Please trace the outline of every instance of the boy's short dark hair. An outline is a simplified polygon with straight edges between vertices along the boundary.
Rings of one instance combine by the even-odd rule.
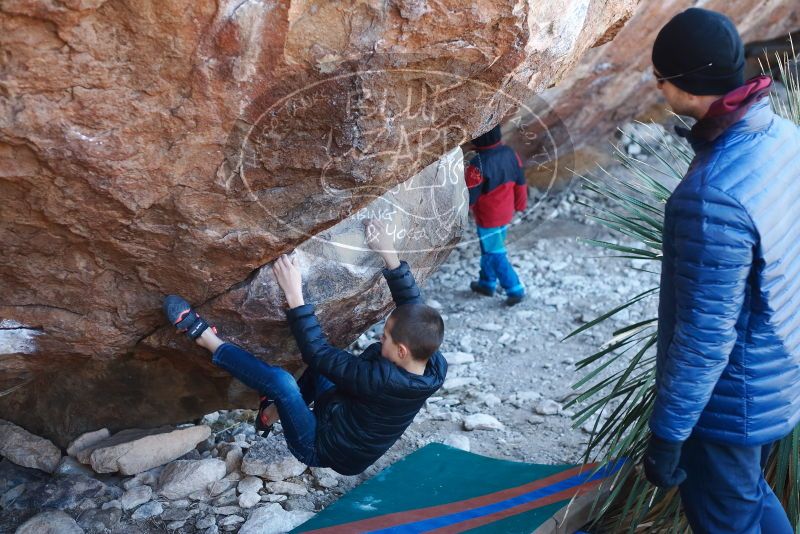
[[[387,322],[391,321],[390,335],[396,343],[400,343],[409,348],[413,359],[420,361],[427,361],[438,349],[443,341],[444,329],[443,319],[437,310],[424,304],[406,304],[398,307],[392,312]]]

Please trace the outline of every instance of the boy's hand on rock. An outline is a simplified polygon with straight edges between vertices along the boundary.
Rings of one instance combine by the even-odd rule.
[[[396,252],[394,248],[394,238],[389,233],[385,222],[377,219],[364,219],[365,233],[365,238],[368,246],[382,257],[390,270],[399,267],[400,263]]]
[[[302,292],[302,279],[300,271],[296,263],[296,259],[291,259],[286,255],[282,255],[274,262],[273,271],[278,283],[285,295],[289,308],[295,308],[304,304]]]

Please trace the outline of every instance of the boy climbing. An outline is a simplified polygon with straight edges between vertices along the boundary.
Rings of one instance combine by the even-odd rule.
[[[295,457],[307,465],[329,467],[344,475],[354,475],[362,472],[384,454],[400,437],[429,397],[443,385],[447,369],[446,361],[438,350],[443,338],[444,324],[438,311],[424,304],[408,264],[400,261],[384,224],[378,221],[366,221],[367,242],[384,260],[386,267],[383,271],[396,306],[386,321],[381,342],[371,344],[360,357],[331,346],[326,339],[315,315],[313,306],[304,302],[300,272],[294,262],[285,255],[276,260],[273,270],[288,303],[287,319],[307,368],[298,382],[282,368],[265,363],[236,345],[224,342],[181,296],[171,295],[164,300],[164,310],[171,323],[213,354],[212,361],[273,402],[280,418],[288,448]],[[263,402],[259,417],[263,426],[271,421],[260,419],[268,403]]]
[[[475,218],[481,250],[481,255],[479,280],[471,282],[470,287],[473,292],[487,296],[494,296],[498,280],[505,291],[507,305],[512,306],[522,301],[525,293],[524,288],[507,257],[507,252],[505,244],[507,228],[513,217],[515,211],[524,211],[527,206],[527,186],[522,168],[521,160],[514,150],[502,143],[500,128],[498,124],[488,132],[473,140],[472,144],[478,153],[470,162],[465,172],[465,178],[470,198],[470,208]]]

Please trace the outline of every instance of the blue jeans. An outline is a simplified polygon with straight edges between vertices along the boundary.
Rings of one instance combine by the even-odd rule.
[[[334,386],[328,379],[307,369],[297,382],[290,373],[279,367],[270,365],[258,359],[248,352],[234,344],[224,343],[213,353],[212,362],[227,371],[246,385],[275,402],[280,418],[288,449],[299,460],[308,466],[319,466],[320,462],[316,450],[316,436],[317,424],[316,419],[309,405]]]
[[[792,534],[794,531],[782,506],[764,478],[763,470],[772,445],[748,447],[712,443],[691,436],[683,445],[680,464],[687,473],[687,479],[679,488],[684,510],[694,533],[781,534]]]
[[[481,251],[480,272],[478,284],[491,291],[495,291],[498,280],[508,296],[524,296],[524,288],[507,257],[505,245],[507,226],[492,228],[477,228]]]

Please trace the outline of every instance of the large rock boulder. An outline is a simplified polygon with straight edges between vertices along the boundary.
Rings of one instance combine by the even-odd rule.
[[[40,513],[30,519],[24,523],[16,530],[16,534],[83,534],[84,531],[71,516],[62,511],[55,510]]]
[[[504,131],[508,140],[528,161],[527,173],[530,181],[547,186],[553,177],[554,158],[563,160],[565,164],[557,165],[563,172],[559,176],[572,177],[572,171],[594,168],[596,163],[607,161],[611,154],[609,144],[616,129],[632,119],[659,120],[665,118],[667,105],[655,82],[652,72],[651,54],[652,44],[660,28],[674,15],[690,7],[699,7],[723,12],[734,20],[745,43],[786,38],[789,32],[800,29],[800,11],[795,0],[738,0],[734,2],[723,0],[674,0],[667,2],[659,0],[642,0],[634,15],[611,42],[587,52],[577,66],[558,85],[545,91],[530,102],[533,120],[526,124],[509,124]],[[749,75],[759,74],[756,58],[763,57],[763,47],[758,43],[747,49],[752,58]]]
[[[58,465],[61,459],[61,451],[50,440],[37,436],[10,422],[0,419],[0,456],[4,457],[16,464],[25,467],[39,469],[48,473],[52,473]]]
[[[466,212],[459,154],[452,149],[496,123],[506,112],[563,77],[588,48],[611,39],[632,12],[637,0],[489,1],[478,7],[457,0],[336,3],[240,0],[70,0],[8,0],[0,3],[0,46],[4,55],[3,97],[0,101],[0,227],[4,248],[0,258],[1,318],[0,415],[64,445],[81,432],[106,426],[109,430],[182,421],[216,409],[251,404],[255,398],[209,362],[208,356],[164,328],[159,303],[165,293],[182,293],[233,339],[270,361],[296,368],[299,360],[282,317],[280,297],[267,265],[280,254],[299,247],[309,290],[333,343],[347,343],[389,309],[389,296],[380,279],[377,260],[362,249],[356,216],[400,214],[408,227],[397,243],[423,280],[458,241]],[[414,178],[414,187],[393,188]]]
[[[205,490],[209,485],[225,476],[225,465],[223,461],[215,459],[205,459],[203,460],[178,460],[166,466],[159,476],[158,490],[159,494],[168,499],[180,499],[194,492]]]
[[[198,443],[208,438],[212,432],[208,426],[200,425],[177,429],[166,427],[154,429],[130,429],[122,431],[110,437],[92,444],[78,451],[75,456],[83,463],[91,465],[93,470],[98,473],[111,473],[118,472],[123,475],[136,475],[165,464],[182,456],[196,447]]]

